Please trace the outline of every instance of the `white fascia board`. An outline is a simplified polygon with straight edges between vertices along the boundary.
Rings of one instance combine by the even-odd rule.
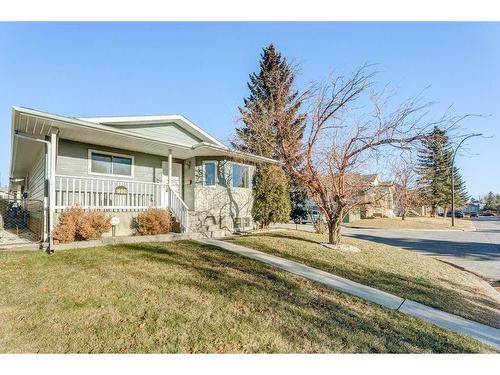
[[[180,126],[185,130],[189,132],[193,132],[195,136],[200,136],[219,146],[224,146],[221,142],[216,139],[182,115],[153,115],[149,116],[132,116],[110,117],[81,117],[80,120],[102,124],[111,124],[117,126],[124,125],[169,122],[174,122]]]

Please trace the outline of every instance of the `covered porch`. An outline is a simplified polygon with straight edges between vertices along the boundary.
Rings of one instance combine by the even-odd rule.
[[[107,178],[84,177],[61,175],[55,175],[55,197],[54,208],[56,212],[61,212],[68,207],[77,206],[91,210],[95,209],[110,212],[139,212],[151,208],[169,209],[175,216],[180,225],[183,232],[187,232],[189,227],[189,208],[182,199],[177,189],[173,189],[169,183],[159,183]]]

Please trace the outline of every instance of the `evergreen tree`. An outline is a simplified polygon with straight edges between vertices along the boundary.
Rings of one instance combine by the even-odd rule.
[[[265,164],[258,167],[255,176],[255,198],[253,208],[253,218],[260,224],[261,228],[267,228],[270,223],[281,222],[287,222],[290,218],[290,213],[291,209],[289,191],[289,187],[286,175],[280,166]]]
[[[455,191],[454,198],[455,208],[465,205],[469,198],[466,189],[465,182],[461,175],[458,167],[454,166],[454,193]],[[446,185],[448,193],[444,202],[443,201],[443,206],[447,207],[451,207],[451,174],[450,179]]]
[[[308,217],[307,203],[307,199],[308,195],[306,190],[297,188],[298,189],[294,189],[290,192],[291,208],[291,218],[294,222],[299,223]]]
[[[423,141],[417,157],[418,163],[419,180],[418,181],[419,187],[425,199],[431,207],[431,215],[435,217],[438,206],[444,206],[447,199],[446,195],[448,194],[447,183],[450,178],[448,163],[449,154],[447,151],[446,146],[448,142],[448,138],[443,130],[435,127],[431,136]]]
[[[295,74],[292,67],[276,48],[272,44],[263,49],[260,62],[260,71],[250,75],[248,86],[250,93],[249,97],[244,99],[244,106],[239,108],[243,126],[236,129],[237,140],[233,142],[233,146],[239,150],[252,153],[270,158],[277,158],[278,138],[286,140],[287,147],[298,147],[304,131],[305,116],[299,113],[301,102],[298,91],[294,89]],[[255,220],[265,226],[272,222],[287,221],[290,217],[290,190],[288,178],[279,166],[257,165],[255,182],[256,192],[253,210]]]
[[[262,50],[260,65],[260,72],[251,74],[247,85],[250,91],[249,97],[244,99],[244,106],[239,109],[244,126],[236,129],[237,140],[232,145],[240,150],[271,158],[276,158],[278,128],[286,130],[286,134],[279,134],[280,137],[285,137],[290,145],[297,144],[303,137],[305,116],[299,113],[302,102],[299,97],[299,92],[294,89],[295,74],[291,65],[272,44]]]
[[[438,207],[442,207],[447,208],[451,207],[451,180],[452,170],[451,166],[453,150],[445,131],[435,126],[432,136],[422,142],[422,146],[418,154],[419,187],[428,203],[431,207],[431,215],[435,216]],[[458,167],[454,166],[453,170],[455,195],[455,206],[459,207],[466,203],[468,199],[465,184]]]
[[[492,211],[496,210],[497,202],[497,198],[494,193],[490,191],[483,199],[484,205],[483,210],[488,211]]]

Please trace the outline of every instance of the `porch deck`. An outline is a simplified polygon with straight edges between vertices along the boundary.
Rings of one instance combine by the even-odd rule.
[[[92,209],[113,212],[139,212],[151,208],[169,209],[180,223],[184,233],[188,229],[188,207],[176,191],[171,188],[167,183],[159,183],[136,181],[128,179],[117,179],[101,178],[55,175],[55,212],[61,212],[65,209],[73,206],[77,206],[87,209]]]

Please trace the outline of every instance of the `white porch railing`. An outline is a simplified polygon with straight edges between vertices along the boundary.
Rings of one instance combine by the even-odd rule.
[[[176,217],[178,222],[181,224],[181,228],[182,232],[188,232],[189,209],[185,202],[182,199],[176,191],[172,190],[170,186],[169,187],[167,183],[166,189],[167,193],[167,200],[166,205]]]
[[[151,208],[159,208],[170,209],[180,224],[183,232],[187,232],[188,224],[188,207],[177,193],[169,188],[168,184],[125,180],[71,176],[55,175],[55,210],[60,211],[72,206],[79,206],[85,209],[96,209],[114,212],[142,211]]]

